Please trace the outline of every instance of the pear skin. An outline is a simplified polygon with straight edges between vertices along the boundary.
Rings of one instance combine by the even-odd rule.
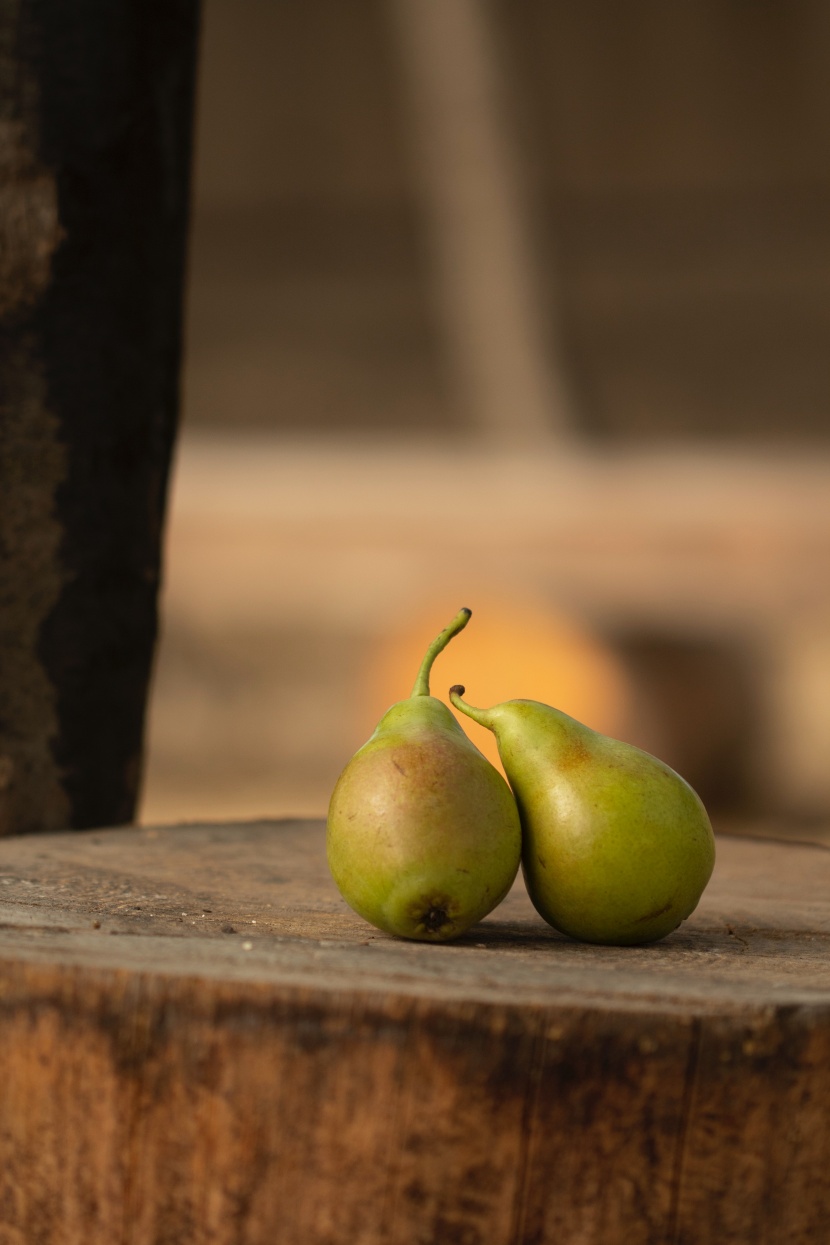
[[[489,913],[505,896],[517,875],[521,853],[521,829],[515,800],[505,780],[469,740],[446,705],[429,694],[429,676],[434,658],[468,621],[471,611],[463,609],[429,648],[410,697],[390,707],[371,737],[346,765],[332,793],[327,822],[327,856],[332,875],[345,901],[366,920],[387,933],[418,940],[444,941],[458,935]]]
[[[522,867],[530,899],[542,917],[562,933],[587,942],[626,945],[654,942],[671,932],[694,911],[713,870],[716,853],[713,832],[703,803],[682,777],[658,759],[629,744],[601,735],[552,707],[530,700],[510,700],[485,711],[476,709],[461,700],[465,688],[456,685],[449,694],[454,706],[494,732],[504,768],[516,797],[523,829]]]

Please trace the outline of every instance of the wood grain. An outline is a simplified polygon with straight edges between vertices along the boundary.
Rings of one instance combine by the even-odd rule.
[[[581,1244],[784,1245],[818,1240],[830,1217],[830,851],[816,846],[720,838],[716,874],[697,912],[680,930],[653,948],[594,948],[563,939],[536,917],[520,883],[497,912],[452,945],[428,946],[395,940],[367,926],[344,905],[327,875],[320,823],[259,823],[37,835],[0,842],[0,1243],[56,1243],[353,1245],[506,1245]]]

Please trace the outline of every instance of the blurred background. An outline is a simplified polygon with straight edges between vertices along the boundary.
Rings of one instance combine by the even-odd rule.
[[[408,694],[425,646],[463,604],[474,610],[470,627],[435,664],[434,692],[463,681],[473,704],[517,696],[541,699],[660,755],[697,786],[719,825],[785,826],[820,836],[830,814],[830,7],[819,0],[747,4],[740,0],[636,1],[617,7],[594,0],[303,0],[205,0],[184,383],[184,418],[171,496],[161,643],[150,710],[143,821],[324,813],[337,774],[391,702]]]

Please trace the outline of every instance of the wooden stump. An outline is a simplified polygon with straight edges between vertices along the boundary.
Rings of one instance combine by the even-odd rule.
[[[830,1211],[830,851],[816,846],[720,838],[716,874],[695,916],[661,944],[630,950],[568,942],[536,917],[519,882],[498,912],[453,944],[434,946],[397,941],[369,927],[343,904],[327,874],[321,823],[263,823],[89,832],[4,840],[0,846],[0,1067],[0,1241],[11,1243],[278,1245],[646,1245],[792,1245],[825,1239]]]

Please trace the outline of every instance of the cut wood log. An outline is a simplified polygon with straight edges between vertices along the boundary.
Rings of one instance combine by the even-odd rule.
[[[696,914],[674,934],[650,948],[605,948],[570,942],[534,914],[520,882],[497,911],[455,943],[435,946],[399,941],[371,928],[345,906],[328,877],[320,822],[259,823],[37,835],[0,844],[0,1061],[5,1072],[0,1111],[0,1240],[41,1245],[147,1245],[157,1242],[265,1245],[409,1245],[418,1242],[518,1245],[571,1242],[593,1245],[795,1245],[822,1240],[830,1215],[830,851],[816,846],[721,838],[716,872]]]

